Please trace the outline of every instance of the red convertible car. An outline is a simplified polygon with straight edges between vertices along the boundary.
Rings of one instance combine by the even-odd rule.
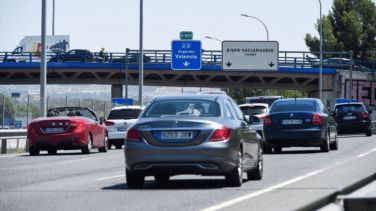
[[[81,149],[83,154],[90,154],[91,149],[98,148],[99,152],[107,152],[108,148],[107,129],[106,125],[104,124],[105,120],[103,117],[99,118],[92,109],[81,107],[58,107],[49,109],[45,118],[37,118],[30,122],[28,126],[27,137],[27,141],[29,145],[29,152],[31,156],[38,155],[41,150],[47,150],[49,155],[53,155],[57,153],[57,150]]]

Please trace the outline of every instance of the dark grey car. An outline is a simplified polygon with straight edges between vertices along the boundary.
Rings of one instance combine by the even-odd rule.
[[[143,187],[145,176],[153,176],[157,182],[168,182],[170,176],[182,174],[217,175],[225,176],[227,185],[232,186],[241,186],[243,172],[247,172],[248,180],[261,180],[263,172],[263,154],[260,136],[254,130],[249,128],[240,109],[233,99],[225,95],[177,95],[154,97],[140,115],[138,121],[128,130],[125,145],[126,180],[129,187]]]

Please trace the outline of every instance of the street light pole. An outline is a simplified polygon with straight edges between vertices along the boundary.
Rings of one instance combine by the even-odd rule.
[[[266,30],[267,34],[267,41],[269,41],[269,35],[268,30],[265,24],[259,19],[253,16],[250,16],[245,14],[241,14],[241,16],[247,17],[254,18],[260,21],[264,26]]]
[[[53,13],[52,28],[52,35],[54,35],[54,30],[55,26],[54,28],[55,22],[55,0],[53,0]]]
[[[241,16],[253,18],[259,20],[264,26],[266,30],[267,34],[267,41],[269,41],[269,35],[268,30],[265,24],[259,19],[253,16],[250,16],[245,14],[241,14]],[[266,94],[268,97],[269,93],[269,89],[266,90]]]
[[[142,100],[143,82],[143,0],[140,0],[140,39],[139,44],[140,48],[139,61],[139,103],[142,108],[143,104]]]
[[[320,6],[320,59],[319,76],[319,99],[322,100],[322,11],[321,0],[319,0]]]

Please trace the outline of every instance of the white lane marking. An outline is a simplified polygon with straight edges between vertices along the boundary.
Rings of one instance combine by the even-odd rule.
[[[307,174],[290,180],[271,187],[252,193],[235,199],[216,205],[202,210],[203,211],[213,211],[221,209],[242,201],[252,198],[257,196],[274,190],[291,184],[309,177],[315,175],[324,171],[325,170],[318,170]]]
[[[66,161],[60,163],[65,163],[76,162],[86,160],[92,159],[90,158],[84,158],[86,159],[80,159],[78,160]]]
[[[362,157],[369,154],[374,151],[376,151],[376,148],[373,149],[365,153],[359,155],[356,157]]]
[[[108,177],[97,179],[97,181],[109,179],[121,177],[125,177],[125,174],[116,176]]]

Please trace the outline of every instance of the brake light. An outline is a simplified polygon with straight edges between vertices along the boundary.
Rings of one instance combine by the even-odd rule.
[[[335,115],[337,116],[333,116],[333,120],[334,119],[342,117],[339,115]]]
[[[209,94],[215,94],[213,92],[209,92]]]
[[[263,125],[265,127],[272,126],[271,118],[270,115],[266,115],[268,116],[264,116],[264,120]]]
[[[253,105],[248,106],[251,108],[252,108],[255,106]]]
[[[134,128],[132,128],[128,130],[126,138],[126,141],[131,142],[141,142],[141,138],[137,132]]]
[[[264,119],[265,117],[266,116],[262,116],[261,118],[260,116],[260,119]]]
[[[217,142],[227,140],[230,138],[231,132],[231,128],[227,127],[228,126],[223,126],[222,129],[217,129],[211,137],[209,141],[212,142]]]
[[[322,120],[321,116],[315,113],[313,115],[312,124],[315,125],[321,125],[322,124]]]
[[[369,116],[369,114],[365,113],[361,113],[363,114],[358,114],[358,116],[364,118],[368,118]]]
[[[110,126],[115,125],[115,123],[110,121],[106,121],[105,124],[106,126]]]

